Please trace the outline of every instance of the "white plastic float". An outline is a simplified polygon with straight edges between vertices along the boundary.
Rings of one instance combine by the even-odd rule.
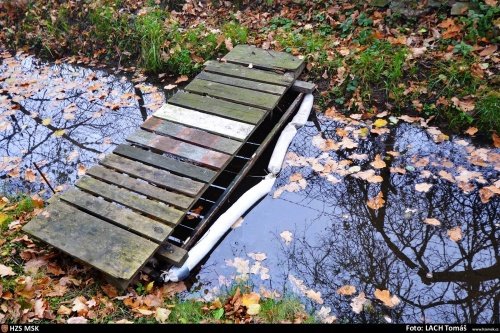
[[[286,153],[291,142],[296,134],[298,129],[306,123],[312,108],[313,102],[313,94],[306,94],[297,113],[289,124],[285,128],[282,132],[273,151],[268,168],[269,173],[263,180],[246,192],[223,214],[219,217],[204,235],[188,253],[188,258],[182,267],[174,267],[167,271],[164,271],[161,275],[162,279],[166,282],[170,281],[174,282],[181,281],[188,277],[191,271],[211,250],[237,220],[251,207],[259,200],[270,192],[276,180],[276,175],[280,172]]]

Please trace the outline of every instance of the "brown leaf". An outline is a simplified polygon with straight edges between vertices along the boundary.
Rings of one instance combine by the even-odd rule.
[[[491,198],[495,195],[499,195],[500,193],[500,189],[499,189],[493,185],[489,186],[487,186],[480,189],[479,191],[481,202],[486,204],[487,203],[489,202]]]
[[[415,184],[415,187],[416,191],[420,192],[424,192],[424,193],[428,192],[433,185],[428,183],[418,183],[420,184]]]
[[[77,168],[77,172],[78,176],[82,176],[85,175],[86,171],[86,167],[82,164],[79,164]]]
[[[88,320],[85,318],[81,316],[77,316],[79,317],[72,317],[67,320],[66,323],[71,324],[87,324]]]
[[[434,218],[426,218],[424,221],[424,223],[434,226],[438,226],[441,225],[441,222],[438,220]]]
[[[226,49],[229,51],[231,51],[233,48],[233,44],[231,38],[226,38],[224,42],[225,44]]]
[[[386,306],[390,308],[394,307],[400,303],[400,299],[395,295],[391,296],[389,291],[388,290],[384,290],[376,289],[374,296],[379,300]]]
[[[498,47],[496,44],[493,44],[486,47],[478,54],[483,57],[485,56],[489,56],[493,54],[497,51]]]
[[[464,133],[469,135],[471,136],[475,135],[478,131],[479,130],[475,127],[469,127]]]
[[[79,296],[75,298],[72,304],[73,304],[72,311],[77,313],[80,316],[85,316],[88,312],[87,300],[86,299],[84,296]]]
[[[35,182],[36,180],[36,175],[32,169],[26,169],[25,174],[25,179],[29,182]]]
[[[180,76],[176,79],[175,84],[181,83],[189,80],[189,77],[186,75],[182,75]]]
[[[453,228],[448,230],[447,233],[447,234],[452,241],[457,242],[461,240],[463,236],[462,235],[462,231],[460,226],[457,226]]]
[[[71,309],[63,305],[61,305],[57,311],[57,314],[62,315],[70,315],[72,311]]]
[[[492,136],[493,144],[495,148],[500,148],[500,136],[499,136],[495,133],[493,133]]]
[[[374,210],[376,210],[384,206],[385,205],[385,201],[383,198],[383,193],[381,192],[379,192],[376,197],[372,198],[367,201],[367,206]]]
[[[348,296],[353,294],[356,292],[356,288],[354,286],[350,285],[344,285],[337,290],[337,294]]]
[[[116,288],[110,284],[105,284],[107,285],[102,285],[101,288],[108,297],[113,298],[117,297],[118,296],[118,292]]]
[[[157,321],[161,323],[165,323],[168,319],[169,316],[171,312],[171,310],[164,308],[157,308],[155,313],[154,317]]]

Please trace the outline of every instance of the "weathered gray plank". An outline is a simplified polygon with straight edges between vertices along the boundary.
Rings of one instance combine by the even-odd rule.
[[[139,148],[128,145],[119,145],[113,152],[113,153],[162,169],[166,170],[208,183],[214,179],[217,174],[217,172],[207,168],[202,167],[174,159],[170,157],[158,154]]]
[[[167,101],[169,104],[173,104],[182,107],[200,111],[251,124],[256,124],[260,122],[262,118],[267,115],[267,111],[262,109],[226,101],[224,100],[202,95],[179,91]]]
[[[160,245],[81,211],[62,202],[58,202],[50,205],[46,210],[46,214],[41,214],[24,226],[24,230],[39,239],[114,277],[127,280],[131,279],[135,274],[153,254]]]
[[[203,71],[196,78],[208,81],[216,82],[237,87],[268,93],[280,96],[284,94],[287,88],[282,86],[259,82],[254,81],[250,81],[246,79],[237,78]]]
[[[155,256],[161,260],[167,261],[169,263],[175,266],[180,267],[187,260],[188,256],[188,251],[167,242],[165,245],[160,247],[157,251]]]
[[[127,141],[131,142],[152,148],[174,155],[189,159],[202,165],[218,169],[222,168],[227,163],[230,158],[230,155],[211,150],[178,140],[165,136],[159,135],[142,130],[138,130],[127,138]]]
[[[268,71],[252,68],[248,68],[247,66],[229,63],[219,62],[210,60],[205,63],[205,71],[215,73],[226,75],[259,82],[267,83],[289,87],[294,81],[293,75],[281,74],[275,73]]]
[[[316,84],[309,82],[304,81],[296,80],[293,84],[291,88],[294,91],[302,93],[313,93],[316,89]]]
[[[97,165],[88,170],[87,174],[93,177],[132,191],[146,196],[153,199],[184,209],[188,208],[193,204],[194,199],[181,194],[170,192],[164,189],[152,185],[146,182],[125,175],[99,165]]]
[[[229,62],[230,62],[248,65],[251,64],[255,67],[260,67],[268,69],[284,71],[293,71],[295,78],[299,76],[305,65],[304,60],[287,53],[261,49],[254,46],[246,45],[237,45],[223,58]]]
[[[169,104],[164,104],[161,108],[154,113],[156,117],[198,128],[222,135],[241,140],[247,138],[254,128],[254,125],[247,124],[224,118],[204,113]]]
[[[167,171],[155,168],[114,154],[110,154],[103,159],[100,163],[108,167],[130,175],[147,181],[153,184],[185,194],[194,197],[205,187],[205,184],[191,179],[175,175]]]
[[[68,202],[88,213],[94,215],[98,215],[101,219],[110,221],[114,224],[125,229],[146,237],[160,244],[164,242],[173,230],[171,227],[142,215],[136,213],[130,210],[119,207],[107,201],[103,200],[85,192],[79,190],[75,188],[71,188],[60,195],[61,200]]]
[[[238,103],[268,110],[273,110],[274,108],[280,100],[280,96],[275,95],[232,86],[224,84],[197,79],[194,79],[191,83],[186,86],[184,90],[219,98]]]
[[[151,117],[140,126],[143,128],[164,135],[170,136],[202,146],[210,149],[215,150],[229,154],[233,154],[241,147],[241,142],[217,135],[209,133],[205,131],[194,128],[187,127],[179,124],[174,123],[155,117]]]
[[[114,186],[93,178],[88,177],[84,177],[75,184],[79,188],[104,198],[118,203],[164,222],[173,226],[177,225],[184,215],[184,212],[152,200],[141,197],[127,190]]]

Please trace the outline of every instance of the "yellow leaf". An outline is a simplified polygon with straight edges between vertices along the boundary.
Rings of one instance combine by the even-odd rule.
[[[250,315],[257,315],[259,313],[260,309],[260,304],[251,304],[251,305],[247,307],[247,314]]]
[[[244,294],[242,296],[242,305],[248,307],[253,304],[258,304],[260,299],[260,295],[254,292],[250,292],[252,293]]]
[[[42,125],[47,126],[51,124],[52,119],[50,118],[45,118],[47,119],[43,119],[42,124]]]
[[[369,129],[365,127],[364,128],[360,128],[359,131],[359,136],[363,138],[368,136],[369,133]]]
[[[387,125],[387,121],[384,119],[377,119],[373,124],[374,126],[378,128],[383,127]]]
[[[154,284],[154,281],[152,281],[146,285],[145,291],[149,293],[153,288]]]
[[[56,137],[62,137],[65,133],[66,132],[65,129],[62,129],[54,131],[54,134],[52,134]]]
[[[345,295],[348,296],[353,294],[356,292],[356,288],[354,286],[350,285],[345,285],[341,287],[337,290],[337,293],[341,295]]]
[[[0,212],[0,225],[1,225],[9,219],[9,215],[6,214],[2,212]]]

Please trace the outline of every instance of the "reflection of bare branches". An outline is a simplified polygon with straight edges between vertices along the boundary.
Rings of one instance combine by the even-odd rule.
[[[429,139],[424,131],[414,126],[402,125],[391,129],[390,134],[371,140],[361,141],[355,152],[369,154],[369,159],[361,165],[363,170],[376,154],[386,155],[386,151],[395,150],[409,153],[385,162],[388,166],[380,171],[383,182],[375,185],[350,176],[345,176],[342,183],[331,185],[309,169],[300,169],[306,175],[308,183],[301,200],[317,207],[320,201],[327,210],[331,222],[313,241],[304,230],[304,237],[297,236],[294,246],[282,248],[286,255],[287,269],[295,271],[310,286],[314,286],[322,291],[324,298],[340,312],[346,321],[377,321],[373,313],[353,314],[347,302],[334,292],[344,284],[355,284],[358,290],[372,296],[375,288],[388,289],[400,297],[404,302],[394,309],[380,308],[398,322],[416,322],[436,319],[442,322],[499,322],[500,272],[497,220],[499,212],[499,201],[495,199],[486,204],[481,203],[478,191],[466,194],[455,185],[439,178],[431,180],[435,185],[427,194],[414,191],[415,183],[420,182],[418,173],[392,174],[388,169],[393,165],[411,165],[411,158],[416,154],[423,154],[439,160],[440,155],[453,158],[455,164],[462,163],[459,158],[447,156]],[[314,130],[305,128],[303,136],[294,140],[292,150],[301,156],[318,156],[322,153],[310,146],[311,137],[317,134]],[[369,209],[366,204],[368,199],[375,196],[381,190],[387,205],[377,210]],[[460,242],[454,243],[446,236],[446,230],[461,225],[463,237]],[[443,227],[435,227],[422,223],[427,217],[434,217],[441,221]],[[326,124],[328,135],[337,124]],[[334,154],[339,160],[346,159],[346,153]],[[298,172],[293,167],[283,172]],[[280,177],[282,183],[288,177]]]

